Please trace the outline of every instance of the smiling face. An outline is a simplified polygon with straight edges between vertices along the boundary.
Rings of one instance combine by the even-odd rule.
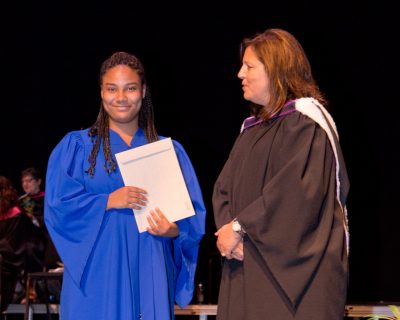
[[[253,48],[250,46],[245,49],[243,57],[242,64],[241,68],[238,74],[238,78],[242,79],[242,84],[243,94],[245,99],[259,105],[266,106],[268,105],[270,94],[270,80],[265,67],[263,63],[259,59],[256,54]]]
[[[124,65],[118,65],[111,68],[102,76],[101,95],[103,106],[109,117],[109,127],[112,129],[131,126],[136,130],[138,127],[138,123],[139,113],[145,93],[145,86],[142,85],[142,81],[137,72],[128,66]]]

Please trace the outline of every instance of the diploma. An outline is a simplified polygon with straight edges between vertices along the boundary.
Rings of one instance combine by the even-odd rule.
[[[157,207],[161,210],[170,222],[173,222],[194,215],[195,213],[174,148],[171,138],[167,138],[154,142],[139,147],[115,154],[117,161],[125,186],[135,186],[146,190],[148,202],[144,208],[133,210],[139,231],[142,232],[146,231],[149,225],[147,219],[151,211]]]

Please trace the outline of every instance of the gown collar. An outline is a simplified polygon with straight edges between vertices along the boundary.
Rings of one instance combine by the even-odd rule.
[[[147,139],[144,132],[141,128],[138,128],[138,129],[135,134],[131,141],[130,145],[125,142],[117,132],[112,129],[109,129],[110,135],[110,140],[111,144],[123,144],[128,148],[132,148],[137,147],[143,145],[147,143]]]
[[[293,112],[297,110],[296,109],[292,107],[295,102],[295,100],[288,100],[282,108],[280,112],[272,117],[271,118],[270,120],[274,120],[280,117],[284,116]],[[242,132],[251,127],[255,126],[255,125],[264,123],[265,121],[264,119],[256,117],[257,116],[252,116],[245,119],[242,124],[241,131],[239,132]]]

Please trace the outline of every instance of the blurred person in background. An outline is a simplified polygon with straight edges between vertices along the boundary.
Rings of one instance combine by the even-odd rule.
[[[44,269],[47,270],[60,267],[62,264],[60,258],[48,232],[44,222],[44,199],[45,193],[42,189],[42,178],[41,173],[36,167],[30,167],[25,169],[21,173],[21,184],[25,194],[19,197],[19,205],[30,218],[35,225],[41,228],[47,239],[47,243],[44,264]]]
[[[46,239],[41,229],[34,225],[29,217],[24,213],[23,209],[19,206],[17,192],[11,181],[4,176],[0,176],[0,254],[2,258],[1,282],[2,286],[1,291],[1,305],[2,311],[6,309],[7,305],[12,302],[20,302],[25,296],[25,279],[28,272],[37,272],[42,270],[46,243]],[[32,290],[30,298],[35,299],[35,294]]]

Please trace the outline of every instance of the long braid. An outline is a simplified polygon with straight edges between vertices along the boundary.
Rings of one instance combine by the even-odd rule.
[[[139,115],[139,127],[144,129],[146,137],[149,143],[152,142],[159,140],[159,139],[154,123],[154,117],[153,106],[150,91],[148,87],[147,86],[146,95],[142,102],[142,106]]]
[[[109,128],[109,117],[102,104],[101,104],[99,113],[95,123],[90,127],[88,134],[91,138],[93,145],[91,152],[88,159],[90,166],[87,171],[91,177],[95,174],[96,159],[102,142],[103,145],[103,151],[105,159],[104,167],[108,174],[115,171],[117,165],[112,153],[110,145]],[[139,59],[133,55],[123,52],[117,52],[103,62],[100,72],[100,83],[101,85],[103,75],[110,69],[118,65],[126,65],[128,66],[137,72],[142,81],[142,85],[146,85],[146,79],[143,66]],[[153,142],[159,140],[159,138],[154,123],[154,117],[153,106],[150,91],[147,85],[146,90],[146,94],[142,101],[142,105],[139,114],[139,126],[145,133],[148,142]]]
[[[96,121],[93,125],[89,130],[88,134],[91,138],[93,145],[89,158],[90,167],[87,172],[93,177],[96,164],[96,160],[100,147],[101,142],[103,141],[103,150],[105,158],[105,162],[104,167],[108,173],[114,171],[116,167],[116,164],[111,152],[109,140],[109,124],[108,120],[109,118],[102,105]]]
[[[108,174],[116,170],[116,161],[114,160],[110,146],[109,126],[108,119],[108,115],[103,111],[106,115],[105,119],[106,118],[107,120],[103,128],[102,137],[103,135],[103,147],[105,159],[104,167]]]

